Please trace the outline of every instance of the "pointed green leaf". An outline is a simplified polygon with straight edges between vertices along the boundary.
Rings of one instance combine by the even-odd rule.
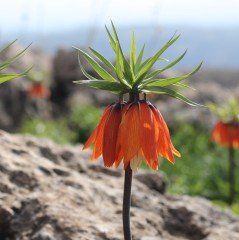
[[[1,84],[7,81],[22,77],[26,76],[31,69],[30,67],[29,69],[22,73],[18,74],[14,73],[4,74],[0,74],[0,84]]]
[[[0,54],[10,47],[12,45],[18,40],[16,38],[15,40],[11,42],[5,46],[0,50]]]
[[[116,79],[103,68],[90,56],[82,50],[77,48],[74,49],[76,49],[83,55],[86,60],[97,73],[101,77],[105,80],[110,81],[116,81]]]
[[[85,77],[91,80],[98,80],[96,78],[86,72],[84,68],[82,62],[81,64],[80,55],[78,52],[78,60],[80,67],[80,68],[82,72]]]
[[[24,75],[19,74],[16,74],[12,73],[14,74],[1,74],[0,77],[0,84],[4,83],[4,82],[18,78]]]
[[[136,78],[135,85],[136,85],[141,82],[146,75],[147,73],[152,67],[162,54],[176,41],[177,41],[180,36],[181,35],[179,35],[175,37],[173,36],[158,52],[157,51],[153,57],[149,58],[143,63],[141,64],[139,72]]]
[[[119,93],[123,91],[124,89],[120,83],[119,82],[115,82],[100,80],[78,80],[73,82],[75,83],[88,86],[89,87],[96,88],[98,89],[110,91],[114,93]]]
[[[110,61],[109,61],[102,55],[97,51],[91,48],[89,48],[91,51],[97,58],[99,60],[112,70],[115,71],[115,68]]]
[[[185,88],[193,90],[197,90],[196,89],[192,87],[187,84],[179,82],[175,84],[172,84],[177,87]]]
[[[174,60],[169,64],[167,65],[163,68],[152,72],[146,75],[148,79],[149,78],[153,78],[159,74],[172,67],[176,65],[179,61],[183,59],[183,58],[187,52],[187,49],[184,53]]]
[[[177,58],[167,65],[161,70],[162,72],[174,66],[183,59],[187,52],[187,50],[185,50],[185,52]]]
[[[6,68],[22,56],[25,52],[30,46],[31,45],[30,43],[27,47],[11,58],[7,59],[7,60],[0,64],[0,71]],[[0,51],[0,53],[8,48],[14,43],[16,42],[16,40],[6,46],[5,48],[4,46],[4,49]]]
[[[114,51],[115,53],[116,51],[116,45],[115,41],[107,27],[108,26],[105,26],[109,39],[110,44],[112,48]]]
[[[115,27],[112,20],[111,19],[111,24],[114,36],[115,40],[119,42],[119,38]]]
[[[135,73],[138,73],[139,68],[142,61],[142,59],[144,54],[145,44],[144,44],[137,58],[135,66]]]
[[[118,53],[122,59],[123,64],[123,68],[122,70],[124,74],[124,76],[126,80],[129,84],[133,82],[134,80],[134,74],[132,70],[123,53],[120,43],[119,38],[117,34],[117,32],[114,25],[112,21],[111,20],[112,30],[113,28],[113,33],[115,38],[116,48],[117,50],[117,43],[119,48],[119,49]]]
[[[177,92],[168,88],[163,87],[147,86],[141,91],[147,93],[163,94],[168,95],[172,97],[180,100],[192,106],[199,106],[204,107],[203,105],[199,104],[198,104],[194,102]]]
[[[134,33],[133,31],[131,43],[130,54],[130,65],[133,72],[135,71],[136,57],[136,42]]]
[[[141,69],[149,63],[149,61],[153,58],[151,57],[147,59],[141,64],[139,69]],[[161,60],[169,62],[169,61],[170,60],[160,57],[157,59],[158,60],[156,61]],[[146,76],[148,75],[148,71],[145,71],[147,72],[143,75]]]
[[[122,57],[120,53],[119,44],[116,44],[116,73],[118,77],[119,81],[120,80],[123,78],[124,74],[123,75],[124,68],[123,61]]]
[[[179,82],[188,78],[192,75],[196,73],[200,68],[202,65],[202,63],[200,63],[198,67],[196,67],[193,71],[188,74],[181,76],[172,78],[160,79],[154,79],[143,82],[142,87],[147,86],[158,86],[163,87],[178,83]]]

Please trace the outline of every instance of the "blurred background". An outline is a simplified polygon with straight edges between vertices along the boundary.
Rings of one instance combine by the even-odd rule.
[[[205,0],[197,1],[183,0],[179,1],[167,0],[123,0],[119,1],[111,0],[50,0],[10,0],[1,2],[0,31],[0,47],[18,38],[16,43],[1,57],[1,61],[17,53],[32,43],[20,61],[15,62],[12,67],[12,72],[20,72],[32,65],[34,67],[25,79],[18,79],[1,85],[0,92],[0,128],[10,132],[29,134],[39,137],[48,137],[61,144],[70,144],[83,143],[97,124],[104,106],[116,100],[116,96],[100,91],[96,91],[73,84],[73,80],[85,79],[78,65],[77,53],[71,46],[86,49],[90,45],[114,62],[114,56],[109,45],[104,25],[110,26],[110,19],[116,24],[125,54],[129,52],[130,41],[132,30],[136,34],[138,50],[146,43],[146,56],[151,55],[177,31],[182,36],[169,51],[165,52],[164,57],[170,61],[188,49],[188,53],[181,63],[172,70],[166,72],[164,76],[174,76],[188,72],[203,60],[203,68],[188,81],[196,90],[182,89],[183,93],[189,98],[199,103],[206,104],[211,101],[221,105],[232,96],[239,97],[239,62],[238,53],[239,19],[238,11],[239,5],[238,0]],[[176,165],[172,166],[162,159],[161,169],[165,174],[169,184],[169,191],[175,194],[184,194],[204,196],[221,206],[227,206],[228,186],[228,170],[227,151],[210,141],[210,132],[216,120],[206,108],[197,108],[189,106],[184,103],[163,96],[151,99],[164,116],[169,124],[174,144],[182,154],[182,158],[177,160]],[[239,214],[239,201],[230,206],[235,212]],[[88,72],[94,75],[94,71],[81,59]],[[239,176],[237,180],[237,196],[239,191]],[[239,155],[237,150],[235,159],[239,159]]]

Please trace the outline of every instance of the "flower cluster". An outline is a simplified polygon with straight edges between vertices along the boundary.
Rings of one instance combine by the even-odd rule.
[[[84,146],[84,150],[94,143],[94,148],[92,156],[92,159],[97,159],[102,153],[105,166],[110,167],[114,164],[117,168],[123,159],[124,169],[126,169],[130,163],[131,170],[137,171],[143,159],[148,166],[157,171],[159,163],[158,156],[164,157],[172,163],[176,162],[173,155],[180,157],[180,153],[175,149],[170,139],[170,136],[168,128],[160,112],[150,103],[144,100],[129,103],[119,103],[113,104],[107,107],[98,125]]]

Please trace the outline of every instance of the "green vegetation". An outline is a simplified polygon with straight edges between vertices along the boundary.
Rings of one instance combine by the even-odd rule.
[[[172,166],[167,162],[163,160],[161,169],[167,174],[169,180],[171,192],[180,194],[199,195],[206,197],[210,199],[227,201],[228,192],[227,169],[228,165],[227,156],[227,151],[211,142],[209,134],[207,130],[190,125],[186,123],[182,123],[172,130],[172,134],[173,142],[182,154],[182,157],[176,160],[176,164]]]
[[[24,122],[20,131],[21,133],[26,134],[32,135],[41,138],[46,138],[51,139],[56,142],[62,144],[68,143],[70,142],[74,142],[76,138],[76,134],[71,130],[69,128],[66,120],[62,119],[58,120],[46,120],[38,118],[34,118],[36,119],[26,119]]]
[[[63,118],[55,120],[48,120],[37,118],[25,119],[20,130],[21,133],[43,138],[48,138],[58,143],[64,144],[65,143],[79,143],[77,142],[83,143],[86,141],[90,134],[94,129],[97,124],[102,113],[100,109],[95,107],[91,105],[83,105],[75,107],[71,112],[70,116],[64,119]]]
[[[82,106],[78,106],[73,109],[70,118],[70,122],[74,131],[77,135],[76,141],[79,142],[84,143],[87,139],[96,126],[100,118],[102,112],[97,108],[93,106],[89,105],[80,105]]]

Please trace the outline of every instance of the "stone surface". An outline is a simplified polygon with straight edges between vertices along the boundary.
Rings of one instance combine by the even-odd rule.
[[[121,208],[122,202],[123,173],[122,169],[116,170],[103,168],[101,161],[93,162],[89,161],[90,151],[81,151],[82,146],[59,146],[48,140],[9,134],[1,131],[0,138],[0,240],[74,240],[78,239],[87,240],[122,240]],[[172,196],[164,194],[165,186],[160,173],[152,173],[140,172],[133,179],[131,216],[133,240],[179,240],[183,239],[198,240],[233,240],[239,239],[239,218],[228,212],[223,211],[212,206],[210,202],[205,199],[185,196]]]

